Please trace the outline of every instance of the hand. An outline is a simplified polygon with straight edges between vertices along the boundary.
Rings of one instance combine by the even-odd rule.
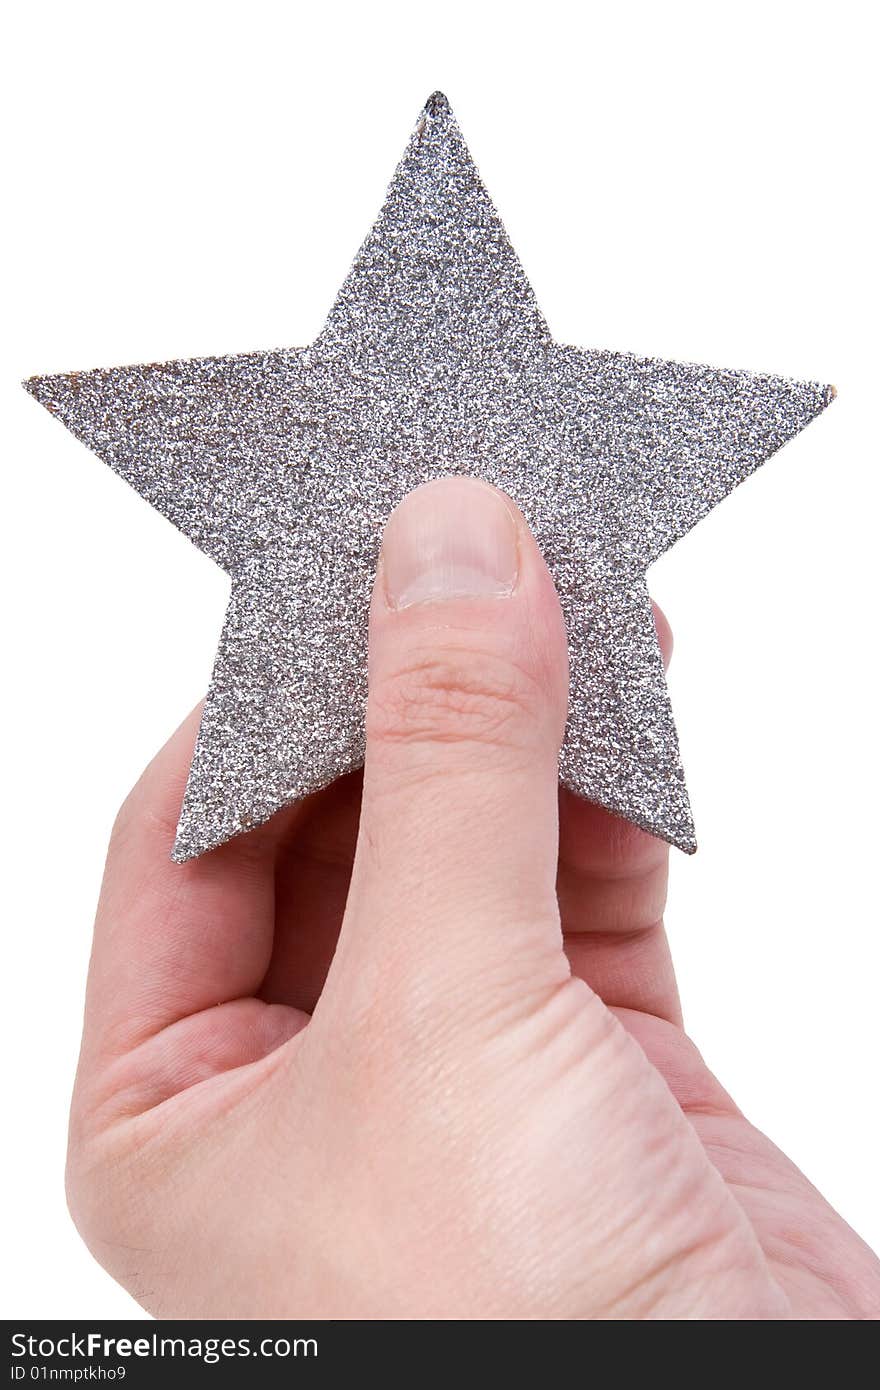
[[[162,1317],[698,1319],[864,1318],[880,1313],[880,1272],[872,1255],[791,1163],[743,1118],[685,1035],[662,921],[668,853],[660,842],[557,789],[557,760],[567,705],[566,643],[554,587],[532,537],[512,503],[482,482],[445,478],[410,495],[389,521],[372,605],[367,753],[363,779],[352,775],[202,859],[177,867],[168,858],[197,724],[193,715],[162,751],[125,803],[113,834],[95,930],[81,1059],[72,1110],[68,1189],[75,1221],[96,1257],[150,1311]]]

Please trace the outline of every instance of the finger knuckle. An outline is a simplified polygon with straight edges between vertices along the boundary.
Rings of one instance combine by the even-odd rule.
[[[368,738],[377,743],[468,743],[505,746],[520,746],[535,726],[541,698],[536,683],[527,672],[506,659],[485,655],[475,662],[472,654],[446,653],[413,659],[384,680],[372,695],[368,712]]]

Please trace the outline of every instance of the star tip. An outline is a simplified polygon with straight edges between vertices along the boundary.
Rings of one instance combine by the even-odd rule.
[[[194,847],[182,822],[178,824],[174,842],[169,857],[173,863],[181,865],[197,857],[202,852],[198,847]]]
[[[26,379],[20,383],[23,389],[52,415],[58,415],[61,409],[63,397],[63,386],[58,377],[44,376],[37,375]]]
[[[669,838],[670,843],[686,855],[691,856],[697,852],[698,846],[695,827],[687,806],[687,815],[683,818],[683,822]]]
[[[423,108],[422,114],[423,118],[432,118],[447,117],[451,116],[451,105],[445,94],[441,90],[436,90],[428,98]]]

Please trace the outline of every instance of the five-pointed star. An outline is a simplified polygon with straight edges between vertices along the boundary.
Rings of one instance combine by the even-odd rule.
[[[209,850],[360,764],[364,751],[367,604],[384,520],[403,495],[420,482],[449,473],[468,473],[491,481],[515,498],[538,539],[557,585],[570,638],[571,704],[560,766],[561,781],[588,798],[688,851],[695,848],[693,826],[644,575],[648,565],[829,403],[833,391],[819,384],[560,346],[553,340],[443,96],[428,100],[376,223],[361,250],[323,330],[313,347],[36,378],[27,389],[231,576],[231,596],[181,813],[173,857],[183,860]]]

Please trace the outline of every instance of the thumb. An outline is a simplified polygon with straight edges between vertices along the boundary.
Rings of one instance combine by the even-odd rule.
[[[427,984],[433,1001],[441,990],[453,990],[456,1007],[464,1006],[469,992],[513,987],[520,999],[532,989],[544,992],[567,977],[555,890],[558,843],[558,760],[567,703],[567,652],[563,620],[553,582],[521,513],[503,493],[473,478],[449,477],[422,486],[405,498],[387,523],[371,608],[366,758],[360,830],[349,900],[340,941],[340,966],[354,957],[361,975],[366,955],[380,968],[376,985],[386,993],[401,976]]]

